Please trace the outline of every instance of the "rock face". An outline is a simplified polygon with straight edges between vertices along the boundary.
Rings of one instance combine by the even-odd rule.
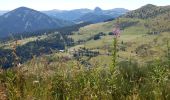
[[[97,6],[94,10],[95,13],[102,13],[102,9],[98,7]]]
[[[49,29],[53,29],[62,27],[72,25],[73,23],[66,21],[49,17],[49,16],[38,11],[24,7],[20,7],[5,14],[0,17],[0,37],[5,37],[9,35],[10,34],[26,32],[31,32],[41,30]]]

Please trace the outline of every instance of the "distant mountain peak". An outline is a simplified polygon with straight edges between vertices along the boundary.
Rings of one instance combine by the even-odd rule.
[[[29,10],[33,10],[33,9],[26,7],[22,6],[24,7],[20,7],[13,10],[14,11],[20,11],[23,10],[21,11]],[[35,11],[35,10],[34,9],[34,11]]]
[[[138,9],[144,9],[142,8],[147,9],[157,8],[158,6],[152,4],[149,4],[145,5]]]
[[[150,6],[155,7],[156,7],[156,5],[150,4],[146,4],[145,7],[148,6],[152,7]]]
[[[41,14],[42,15],[40,12],[30,8],[24,7],[21,7],[17,8],[5,14],[4,15],[5,18],[17,16],[23,17],[23,16],[27,17],[25,16],[30,14],[33,16],[35,16],[32,14],[39,14],[37,15]]]
[[[55,18],[50,17],[47,15],[38,11],[25,7],[19,7],[5,14],[0,17],[0,28],[1,26],[0,33],[0,37],[5,37],[12,33],[14,34],[18,33],[29,32],[33,32],[41,30],[47,30],[59,28],[71,25],[74,23],[67,21]]]
[[[30,8],[23,6],[19,7],[15,9],[30,9]]]
[[[93,10],[96,12],[101,12],[103,10],[99,7],[97,7]]]
[[[49,11],[43,11],[43,13],[44,13],[55,18],[66,20],[71,21],[78,23],[80,22],[76,22],[80,20],[78,19],[85,18],[90,18],[86,16],[88,15],[92,15],[96,16],[96,15],[105,17],[106,16],[109,16],[112,18],[115,18],[119,16],[124,14],[129,11],[129,10],[122,8],[118,8],[106,10],[103,10],[99,7],[95,7],[93,10],[85,8],[78,9],[68,10],[64,10],[61,12],[51,10]],[[93,13],[94,14],[89,14],[89,13]],[[109,18],[107,17],[105,18]],[[102,19],[104,19],[103,17]],[[95,18],[94,19],[95,21]]]

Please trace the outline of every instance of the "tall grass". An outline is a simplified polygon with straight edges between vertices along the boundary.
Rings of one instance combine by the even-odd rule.
[[[59,62],[58,64],[52,65],[56,68],[52,70],[56,73],[52,75],[47,76],[42,74],[34,73],[32,74],[22,70],[18,68],[14,68],[6,70],[0,73],[1,79],[0,77],[1,83],[5,84],[6,91],[8,99],[13,100],[28,100],[32,99],[49,100],[70,100],[74,99],[83,100],[95,99],[106,100],[126,100],[124,99],[133,100],[158,100],[156,99],[162,100],[166,100],[170,99],[169,91],[170,91],[169,67],[168,64],[160,60],[151,63],[145,66],[141,66],[135,62],[131,61],[123,61],[118,63],[115,69],[114,73],[111,72],[109,67],[95,66],[89,69],[84,67],[80,64],[73,62],[67,65],[68,62],[62,63],[64,62]],[[32,67],[36,65],[25,66],[28,67]],[[38,64],[42,69],[41,64]],[[83,67],[77,67],[81,65]],[[37,74],[39,75],[37,79]],[[43,62],[38,62],[41,63]]]

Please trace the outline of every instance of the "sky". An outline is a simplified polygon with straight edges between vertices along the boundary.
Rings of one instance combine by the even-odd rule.
[[[121,8],[125,8],[131,10],[137,9],[138,8],[144,5],[148,4],[152,4],[160,6],[170,5],[170,0],[0,0],[0,10],[10,10],[23,6],[31,8],[37,10],[41,11],[44,10],[51,10],[55,9],[64,10],[69,10],[74,9],[85,8],[94,9],[96,7],[102,7],[100,8],[107,10],[105,9]]]

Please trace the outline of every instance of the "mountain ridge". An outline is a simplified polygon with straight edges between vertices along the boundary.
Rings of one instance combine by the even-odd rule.
[[[118,8],[107,10],[103,10],[99,7],[94,8],[93,10],[85,8],[81,9],[69,10],[55,10],[57,11],[53,10],[47,11],[42,12],[50,16],[57,18],[61,18],[61,19],[63,18],[64,20],[75,21],[80,19],[81,17],[86,16],[87,16],[87,14],[91,13],[99,15],[110,16],[110,18],[115,18],[123,14],[124,14],[129,11],[130,10],[128,10],[124,8]],[[107,18],[106,20],[108,20]],[[103,21],[105,21],[104,19]]]
[[[73,23],[58,19],[56,19],[52,18],[45,14],[40,12],[33,9],[32,9],[25,7],[19,7],[9,12],[4,14],[5,15],[0,16],[0,37],[4,37],[7,36],[12,33],[17,34],[15,33],[30,32],[41,30],[44,29],[49,29],[60,28],[66,26],[72,25]]]
[[[75,22],[88,22],[95,23],[102,22],[108,20],[112,18],[111,16],[99,14],[92,13],[88,13],[82,16],[78,19],[75,20]]]

